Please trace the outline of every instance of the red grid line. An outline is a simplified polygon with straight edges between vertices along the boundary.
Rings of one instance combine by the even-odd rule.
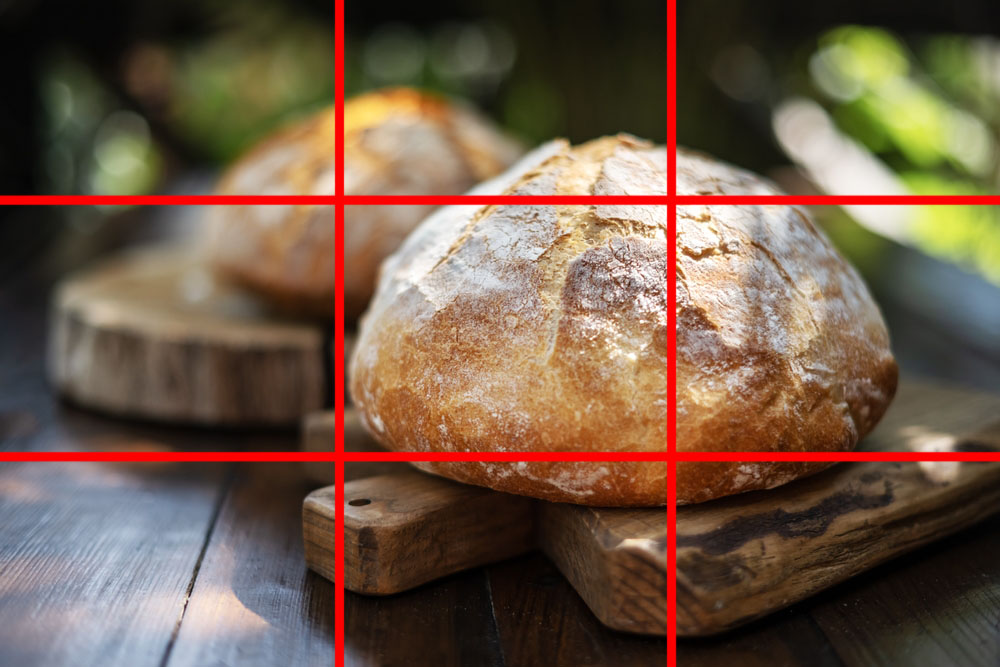
[[[191,205],[195,206],[214,205],[334,205],[338,197],[327,195],[0,195],[0,206],[180,206]]]
[[[1000,205],[1000,195],[837,195],[790,195],[776,194],[774,195],[678,195],[672,198],[673,202],[679,205],[780,205],[791,206],[834,205],[923,205]]]
[[[667,658],[667,667],[674,667],[677,663],[676,601],[677,585],[676,562],[676,471],[677,465],[676,410],[672,409],[668,411],[667,425],[669,457],[667,477]],[[677,210],[676,155],[677,140],[676,135],[677,93],[676,88],[677,64],[676,32],[677,20],[676,0],[667,0],[667,117],[668,239],[676,239]],[[671,396],[676,397],[676,270],[676,244],[668,242],[668,260],[667,269],[670,285],[668,291],[668,390]]]
[[[335,240],[337,257],[335,264],[335,325],[333,354],[334,358],[334,372],[333,379],[335,399],[335,425],[336,439],[334,450],[338,453],[344,453],[344,440],[345,388],[344,384],[340,379],[346,377],[345,366],[345,317],[344,278],[345,255],[344,248],[344,209],[343,205],[336,205],[335,210]]]
[[[667,195],[374,195],[370,196],[350,195],[343,198],[344,205],[487,205],[627,205],[668,205],[671,198]]]
[[[298,451],[276,452],[249,452],[233,451],[187,452],[179,451],[175,452],[153,451],[144,452],[126,451],[0,451],[0,463],[9,462],[137,462],[160,463],[259,462],[289,463],[294,462],[311,462],[332,463],[339,460],[334,452],[302,452]]]
[[[337,460],[348,462],[524,462],[528,461],[541,462],[667,462],[671,458],[669,452],[616,452],[612,451],[598,452],[593,451],[569,452],[452,452],[378,451],[376,452],[345,452],[338,455]]]
[[[668,194],[664,195],[352,195],[28,195],[0,195],[0,206],[134,206],[281,205],[429,205],[433,206],[456,205],[678,205],[728,205],[845,206],[849,205],[922,206],[975,206],[1000,205],[1000,195],[684,195]],[[674,170],[675,151],[668,151],[668,170]],[[675,178],[670,181],[671,191],[676,189]]]
[[[334,524],[335,582],[335,630],[334,634],[335,657],[334,664],[338,667],[343,667],[345,660],[345,601],[344,558],[344,467],[344,415],[345,411],[344,364],[345,349],[344,332],[345,321],[343,288],[344,282],[344,210],[343,206],[345,165],[344,132],[344,94],[345,78],[344,55],[345,11],[344,0],[335,0],[335,114],[336,136],[335,158],[336,184],[335,232],[337,257],[335,283],[336,292],[335,366],[333,381],[335,385],[335,450],[338,460],[335,466],[335,520]]]
[[[839,452],[679,452],[673,456],[672,460],[683,462],[1000,462],[1000,451],[965,452],[961,451],[933,451],[929,452],[913,451],[873,452],[857,451]]]

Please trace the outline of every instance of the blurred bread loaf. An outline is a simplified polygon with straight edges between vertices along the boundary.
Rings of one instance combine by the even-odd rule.
[[[285,310],[333,318],[335,305],[335,219],[333,206],[299,205],[222,205],[209,207],[209,253],[214,266],[229,278],[265,296]],[[335,117],[333,109],[327,109],[268,138],[235,163],[224,175],[217,189],[219,195],[335,195]]]
[[[521,146],[504,135],[487,119],[464,105],[408,89],[397,88],[364,94],[346,101],[344,112],[345,193],[349,195],[457,195],[508,167],[521,152]],[[329,317],[334,315],[335,220],[333,207],[304,206],[221,206],[211,208],[211,260],[225,275],[268,297],[284,308]],[[335,195],[336,119],[332,108],[268,138],[235,163],[222,178],[218,195]],[[345,212],[345,306],[348,318],[356,317],[369,302],[380,263],[433,208],[429,206],[349,206]]]
[[[345,106],[345,192],[349,195],[457,195],[465,193],[470,187],[499,173],[511,165],[523,151],[521,145],[506,136],[490,121],[466,105],[409,89],[397,88],[369,93],[350,99]],[[352,206],[345,211],[345,309],[349,318],[360,315],[373,293],[379,265],[434,208],[430,206],[400,205]]]

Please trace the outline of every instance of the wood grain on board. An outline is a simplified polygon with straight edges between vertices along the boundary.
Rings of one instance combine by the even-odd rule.
[[[215,279],[191,248],[137,250],[105,261],[64,281],[55,292],[49,336],[49,375],[63,394],[79,404],[118,415],[203,424],[297,424],[304,415],[323,408],[327,397],[323,326],[281,318],[248,295]]]
[[[345,490],[344,578],[347,589],[372,596],[398,593],[463,570],[497,562],[541,547],[581,594],[598,618],[611,628],[638,633],[666,635],[666,514],[665,510],[605,509],[550,503],[461,484],[398,466],[392,473],[348,481]],[[303,512],[307,535],[320,535],[332,525],[335,503],[333,487],[312,494]],[[331,578],[335,567],[333,552],[319,546],[320,537],[307,537],[315,546],[308,550],[310,567]]]
[[[792,604],[911,550],[944,538],[1000,512],[1000,464],[943,462],[901,463],[871,462],[840,464],[820,474],[768,491],[740,495],[677,509],[678,635],[708,635],[728,630]],[[860,448],[870,451],[990,451],[1000,449],[1000,396],[905,380],[887,416]]]

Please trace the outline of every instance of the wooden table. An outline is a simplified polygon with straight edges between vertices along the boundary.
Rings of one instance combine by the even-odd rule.
[[[193,666],[197,665],[330,666],[334,659],[334,585],[305,568],[301,531],[301,502],[311,489],[298,464],[158,464],[20,463],[0,465],[0,665]],[[33,261],[23,260],[19,271],[0,276],[0,451],[97,451],[297,450],[300,440],[294,431],[219,431],[112,419],[60,402],[45,380],[45,334],[49,289],[64,271],[79,268],[101,253],[146,238],[167,235],[186,209],[163,210],[145,225],[131,216],[91,234],[72,234]]]
[[[140,667],[220,665],[329,667],[334,659],[334,584],[308,571],[304,561],[300,521],[302,500],[309,490],[298,464],[31,463],[0,463],[0,665],[88,665]]]

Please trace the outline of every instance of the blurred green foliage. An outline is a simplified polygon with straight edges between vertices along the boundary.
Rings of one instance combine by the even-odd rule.
[[[892,168],[906,189],[915,194],[995,194],[1000,177],[997,142],[1000,89],[990,66],[1000,62],[1000,43],[993,39],[938,35],[915,41],[912,49],[899,37],[883,29],[853,25],[837,27],[822,34],[808,62],[811,79],[839,128]],[[912,208],[908,226],[900,232],[926,252],[972,269],[1000,285],[1000,207],[921,206]]]
[[[416,86],[468,101],[529,144],[537,144],[559,136],[577,143],[610,133],[627,132],[661,143],[666,139],[666,5],[645,0],[579,0],[571,5],[520,0],[444,0],[425,7],[394,0],[374,6],[348,2],[345,49],[345,90],[347,97],[382,86]]]
[[[326,28],[283,13],[273,7],[242,14],[237,28],[210,40],[183,45],[172,53],[171,83],[176,92],[168,116],[188,141],[204,146],[211,159],[221,163],[231,160],[281,122],[331,103],[334,96],[334,49],[332,37]]]
[[[49,192],[109,195],[138,195],[158,190],[171,169],[227,164],[277,126],[334,102],[334,37],[329,28],[292,13],[278,3],[219,4],[216,30],[186,40],[138,42],[121,55],[121,72],[99,72],[70,50],[56,49],[46,58],[40,81],[45,130],[43,166]]]

